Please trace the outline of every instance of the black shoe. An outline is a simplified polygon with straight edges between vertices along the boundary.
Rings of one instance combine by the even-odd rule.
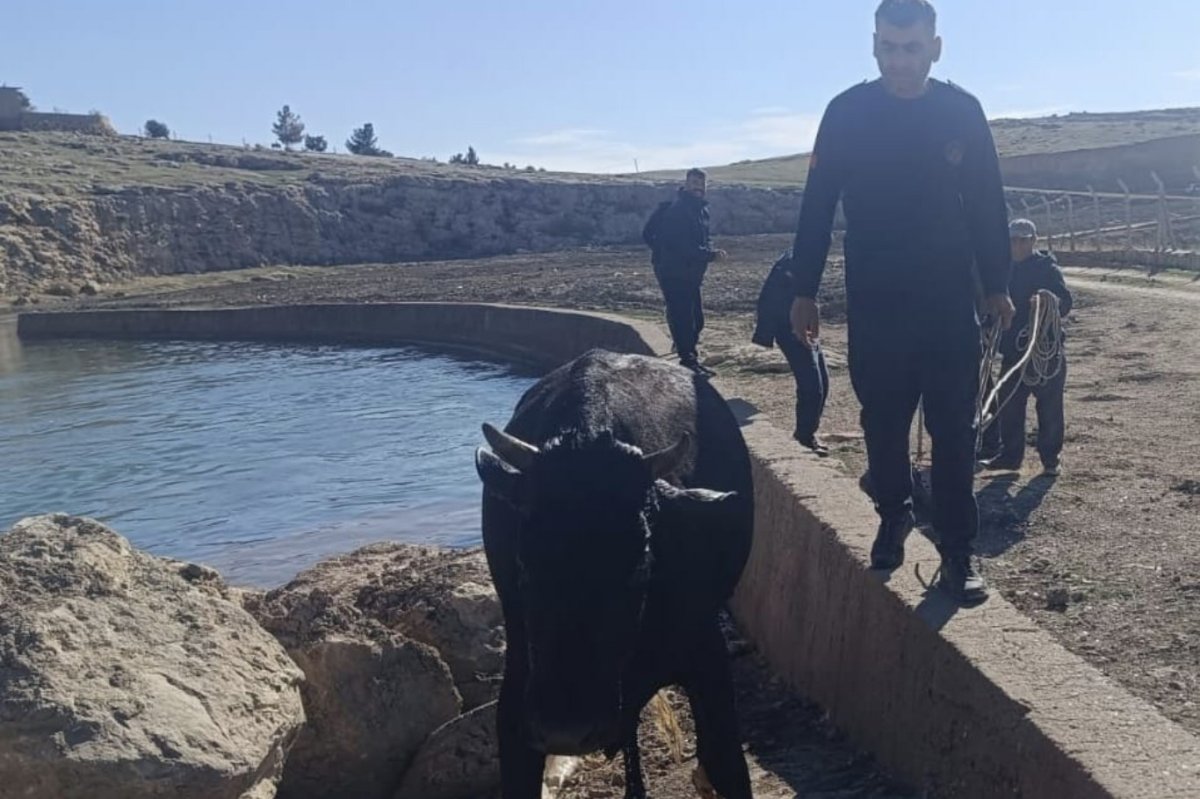
[[[708,377],[712,376],[716,373],[702,365],[695,354],[688,356],[684,356],[680,358],[680,365],[688,369],[700,377]]]
[[[988,461],[983,462],[983,468],[992,471],[1019,471],[1022,467],[1022,461],[1001,455]]]
[[[831,452],[816,435],[804,437],[797,433],[794,433],[793,438],[800,444],[811,451],[819,457],[827,457]]]
[[[960,604],[968,606],[981,604],[988,599],[988,589],[985,581],[975,566],[972,558],[965,555],[943,556],[936,586]]]
[[[915,517],[911,511],[906,511],[891,519],[883,520],[880,524],[875,541],[871,550],[871,569],[893,571],[904,563],[904,547],[906,539],[915,527]]]

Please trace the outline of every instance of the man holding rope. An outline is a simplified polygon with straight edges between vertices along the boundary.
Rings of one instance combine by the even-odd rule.
[[[979,518],[974,492],[975,414],[981,350],[972,265],[977,265],[985,296],[985,312],[1008,329],[1014,310],[1007,291],[1010,266],[1006,207],[996,150],[984,112],[975,97],[949,83],[928,78],[941,53],[934,7],[925,0],[883,0],[876,13],[875,52],[882,78],[848,90],[830,102],[820,126],[810,166],[794,248],[795,297],[790,317],[799,341],[815,343],[819,335],[818,289],[830,246],[832,225],[839,198],[846,218],[845,253],[850,376],[861,406],[873,495],[881,521],[871,554],[872,568],[892,570],[903,564],[905,542],[914,525],[909,439],[914,414],[921,399],[933,445],[934,526],[942,560],[937,586],[959,602],[972,605],[987,599],[986,585],[970,558]]]
[[[1046,476],[1057,476],[1060,471],[1060,458],[1065,431],[1064,410],[1064,392],[1067,367],[1064,348],[1065,334],[1059,325],[1039,336],[1043,340],[1032,344],[1049,348],[1048,357],[1032,360],[1044,374],[1028,374],[1029,365],[1001,388],[1001,408],[998,419],[1000,454],[985,465],[993,470],[1019,470],[1024,459],[1026,409],[1030,395],[1034,395],[1038,422],[1037,448]],[[1041,291],[1045,301],[1057,304],[1057,313],[1049,316],[1053,319],[1065,319],[1072,309],[1073,298],[1065,283],[1063,274],[1052,254],[1036,250],[1037,226],[1029,219],[1016,219],[1009,225],[1013,267],[1009,291],[1017,309],[1013,324],[1000,339],[999,352],[1003,356],[1002,375],[1010,374],[1030,344],[1028,337],[1032,334],[1031,313],[1036,295]]]

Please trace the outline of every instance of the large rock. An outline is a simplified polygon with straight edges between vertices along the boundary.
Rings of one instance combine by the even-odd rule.
[[[351,797],[391,799],[408,765],[429,734],[458,715],[463,705],[447,660],[465,665],[477,650],[482,658],[493,657],[495,631],[485,625],[493,619],[486,607],[495,595],[465,577],[480,576],[474,565],[480,556],[441,552],[431,548],[379,545],[322,563],[249,605],[260,622],[278,638],[305,673],[304,701],[309,721],[289,756],[280,795],[284,797]],[[476,678],[475,672],[462,665],[463,684],[481,694],[491,685]]]
[[[504,620],[482,550],[448,550],[431,547],[385,543],[374,545],[322,562],[270,596],[273,610],[256,614],[274,632],[311,637],[340,633],[355,625],[394,632],[434,648],[451,671],[466,711],[497,698],[504,661]]]
[[[500,785],[499,753],[496,731],[496,702],[491,702],[457,718],[435,731],[425,743],[408,769],[394,799],[471,799],[488,794]]]
[[[463,700],[464,709],[471,709],[496,699],[503,671],[505,638],[502,613],[482,550],[440,550],[435,548],[392,545],[381,545],[360,550],[343,566],[335,561],[331,569],[349,568],[364,579],[357,589],[356,606],[371,619],[436,648],[449,667]]]
[[[135,550],[124,538],[93,520],[57,515],[23,520],[0,539],[0,794],[25,799],[158,799],[271,799],[288,749],[304,719],[299,690],[301,674],[277,643],[228,597],[228,591],[211,570],[157,558]]]

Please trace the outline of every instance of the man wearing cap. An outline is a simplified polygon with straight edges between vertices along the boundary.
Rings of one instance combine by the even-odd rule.
[[[979,518],[974,494],[975,406],[981,350],[973,264],[984,287],[984,310],[1007,327],[1014,311],[1007,290],[1010,267],[1006,207],[996,150],[984,112],[975,97],[952,84],[928,78],[932,65],[940,58],[942,42],[936,33],[936,12],[927,0],[883,0],[875,15],[874,51],[882,78],[844,91],[829,104],[817,134],[794,246],[795,297],[790,318],[798,339],[813,342],[819,335],[819,310],[815,300],[831,241],[831,229],[839,198],[844,210],[849,363],[852,384],[861,404],[873,496],[881,521],[871,553],[872,568],[892,571],[903,563],[905,541],[914,526],[909,439],[914,412],[922,399],[933,448],[934,527],[942,560],[937,586],[963,605],[985,601],[988,589],[970,558]]]
[[[1047,372],[1052,375],[1048,381],[1038,386],[1029,386],[1017,375],[1002,390],[1001,400],[1004,404],[999,419],[1000,454],[986,465],[993,470],[1020,470],[1024,459],[1026,409],[1030,395],[1034,396],[1038,423],[1037,448],[1045,474],[1055,477],[1059,474],[1065,427],[1064,414],[1064,393],[1067,367],[1064,347],[1065,333],[1060,332],[1056,361],[1047,365]],[[1065,319],[1073,307],[1073,299],[1054,256],[1048,252],[1036,250],[1038,234],[1035,224],[1027,219],[1016,219],[1009,226],[1013,266],[1009,289],[1016,311],[1012,326],[1001,337],[999,350],[1003,357],[1002,374],[1007,374],[1020,360],[1027,342],[1022,336],[1029,328],[1033,299],[1039,290],[1049,291],[1055,299],[1060,317]]]

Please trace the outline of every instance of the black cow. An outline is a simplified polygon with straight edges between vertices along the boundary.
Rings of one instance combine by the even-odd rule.
[[[522,397],[504,433],[485,423],[484,434],[493,451],[478,449],[475,463],[483,483],[483,536],[488,563],[502,605],[507,635],[507,654],[499,707],[499,741],[504,799],[538,799],[546,754],[575,755],[602,750],[610,757],[624,750],[627,799],[644,797],[636,730],[641,710],[661,687],[674,684],[686,689],[696,722],[699,762],[718,793],[727,799],[749,799],[751,792],[737,726],[730,666],[717,615],[739,579],[749,553],[753,524],[753,492],[749,456],[737,422],[718,391],[689,371],[657,359],[593,350],[544,377]]]

